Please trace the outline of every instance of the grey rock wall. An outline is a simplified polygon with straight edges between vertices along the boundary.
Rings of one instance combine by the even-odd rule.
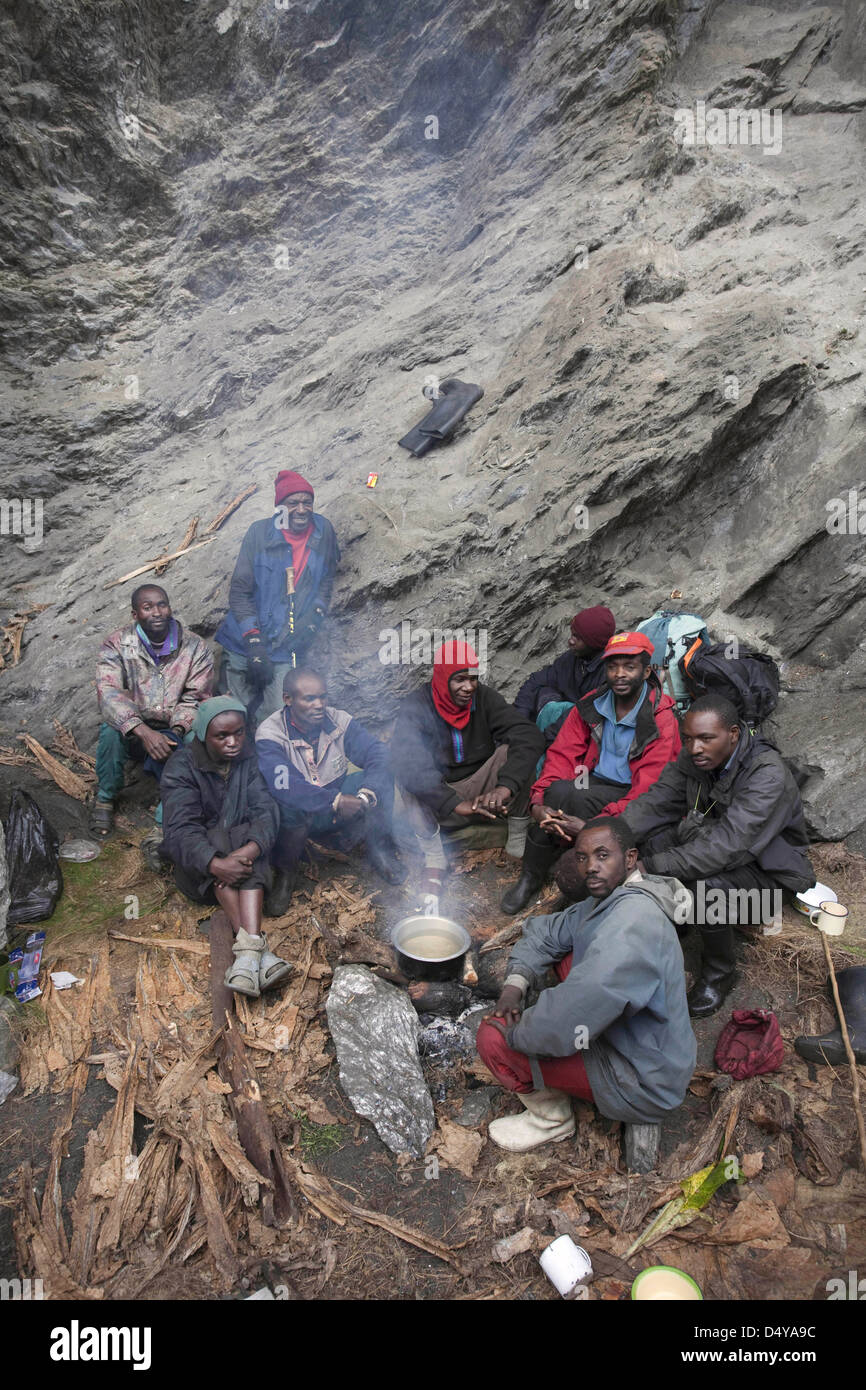
[[[309,474],[342,542],[344,561],[320,656],[336,699],[381,728],[424,671],[380,662],[381,631],[401,624],[486,630],[490,679],[512,693],[523,669],[555,654],[574,607],[605,600],[626,625],[680,592],[717,630],[759,640],[788,664],[778,724],[781,743],[812,771],[806,798],[815,835],[853,835],[866,819],[866,771],[861,710],[866,669],[864,536],[827,532],[827,502],[859,487],[866,514],[862,314],[866,244],[862,191],[866,23],[857,4],[765,6],[633,0],[581,10],[568,1],[422,0],[410,7],[331,0],[305,4],[40,0],[8,6],[0,23],[2,143],[8,195],[0,212],[4,497],[44,498],[43,543],[2,536],[4,614],[47,603],[27,628],[21,665],[1,672],[3,734],[48,732],[56,716],[92,745],[96,727],[91,668],[101,635],[125,619],[131,586],[102,586],[180,540],[192,515],[207,523],[248,480],[260,488],[208,546],[173,564],[164,579],[179,614],[206,637],[216,631],[238,545],[248,523],[270,510],[272,475],[288,465]],[[426,410],[420,388],[429,373],[481,382],[486,392],[450,446],[414,461],[395,442]],[[698,102],[767,112],[767,144],[678,144],[682,118]]]

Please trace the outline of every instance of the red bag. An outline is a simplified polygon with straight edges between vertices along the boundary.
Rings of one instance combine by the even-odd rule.
[[[724,1028],[718,1040],[715,1051],[715,1062],[718,1069],[731,1075],[737,1080],[780,1069],[784,1054],[784,1047],[777,1016],[770,1010],[734,1010],[730,1021]]]

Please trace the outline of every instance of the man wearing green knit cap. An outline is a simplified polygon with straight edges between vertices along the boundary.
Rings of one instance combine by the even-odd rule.
[[[280,824],[277,808],[259,771],[253,748],[246,735],[246,708],[239,700],[227,695],[203,701],[192,724],[193,740],[171,755],[162,777],[164,838],[159,852],[174,863],[175,881],[180,891],[196,903],[220,903],[235,930],[234,961],[224,976],[227,987],[252,998],[286,980],[293,967],[270,952],[262,932],[263,896],[272,884],[268,858]]]

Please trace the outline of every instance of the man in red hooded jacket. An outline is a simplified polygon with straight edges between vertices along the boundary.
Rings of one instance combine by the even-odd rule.
[[[446,863],[439,835],[440,828],[457,829],[473,823],[491,822],[501,816],[525,816],[530,784],[545,742],[539,729],[491,687],[479,682],[479,660],[473,648],[463,641],[446,641],[434,654],[432,680],[406,697],[401,704],[391,745],[394,755],[395,779],[400,790],[403,808],[425,854],[424,889],[438,895]]]
[[[520,878],[502,898],[501,910],[512,915],[524,909],[540,890],[554,861],[572,845],[586,821],[598,815],[621,815],[628,803],[655,783],[665,766],[677,757],[681,746],[675,702],[663,693],[651,669],[652,641],[640,631],[612,635],[603,653],[605,682],[577,702],[547,753],[542,770],[532,789],[530,801],[532,820],[527,836]]]

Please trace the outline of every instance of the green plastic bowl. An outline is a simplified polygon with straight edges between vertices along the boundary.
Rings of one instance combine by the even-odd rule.
[[[631,1287],[631,1299],[637,1301],[702,1301],[703,1297],[700,1287],[691,1277],[683,1271],[671,1266],[649,1266],[636,1276]],[[678,1294],[674,1293],[668,1294],[666,1298],[641,1298],[638,1292],[639,1286],[646,1280],[648,1276],[657,1275],[662,1272],[676,1276],[681,1280],[685,1281],[687,1288]]]

